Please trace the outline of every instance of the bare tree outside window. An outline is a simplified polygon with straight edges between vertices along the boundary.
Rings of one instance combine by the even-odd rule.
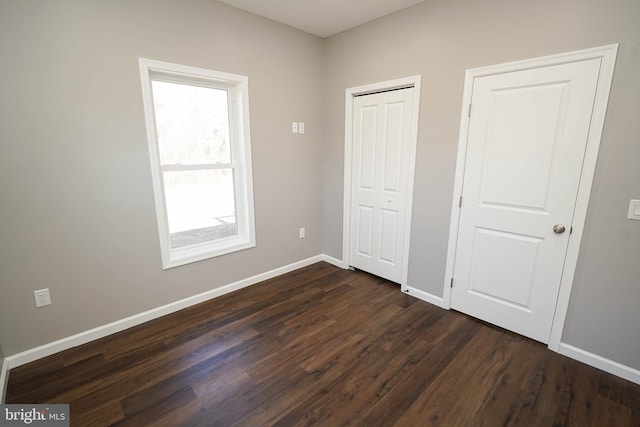
[[[152,81],[157,133],[171,243],[172,249],[237,235],[234,193],[233,170],[222,166],[231,164],[230,133],[228,106],[228,94],[225,90],[159,81]],[[184,166],[188,166],[188,170],[178,170]]]
[[[256,243],[252,177],[248,77],[241,75],[140,58],[139,63],[157,221],[163,270],[170,268],[255,247]]]

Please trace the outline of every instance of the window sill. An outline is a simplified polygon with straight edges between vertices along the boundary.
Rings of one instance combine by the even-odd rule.
[[[226,241],[192,246],[169,251],[163,258],[163,270],[172,268],[208,259],[227,254],[251,248],[256,246],[255,241],[253,240],[238,238],[234,238]]]

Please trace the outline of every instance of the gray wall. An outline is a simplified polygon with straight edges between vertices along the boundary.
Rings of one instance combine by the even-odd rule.
[[[0,340],[7,356],[315,255],[322,252],[321,93],[323,42],[318,38],[249,14],[211,0],[52,1],[44,0],[0,0],[0,242]],[[234,254],[162,271],[155,215],[137,57],[143,57],[249,76],[257,247]],[[33,290],[51,288],[53,306],[35,309]],[[291,121],[305,121],[306,135],[293,135],[289,130]],[[306,239],[298,239],[298,227],[306,226]]]
[[[621,43],[584,237],[563,341],[640,370],[640,315],[636,305],[640,299],[640,222],[626,220],[629,198],[640,198],[640,139],[640,24],[640,2],[633,0],[622,1],[546,0],[531,2],[507,0],[429,0],[407,10],[326,39],[324,166],[324,253],[337,258],[342,258],[342,225],[344,114],[344,90],[349,87],[418,74],[423,75],[408,284],[437,296],[442,296],[464,76],[465,69],[614,43]]]

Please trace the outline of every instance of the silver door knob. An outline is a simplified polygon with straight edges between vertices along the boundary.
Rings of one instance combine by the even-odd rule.
[[[553,228],[553,230],[556,234],[560,234],[564,233],[566,229],[564,225],[560,224],[556,224]]]

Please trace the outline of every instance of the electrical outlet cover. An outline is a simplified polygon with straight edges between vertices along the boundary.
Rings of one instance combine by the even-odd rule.
[[[50,293],[48,288],[46,289],[45,289],[34,291],[35,300],[36,304],[36,307],[40,307],[48,305],[52,304],[51,303]]]
[[[635,200],[631,199],[630,202],[628,214],[628,219],[636,220],[640,220],[640,200]]]

